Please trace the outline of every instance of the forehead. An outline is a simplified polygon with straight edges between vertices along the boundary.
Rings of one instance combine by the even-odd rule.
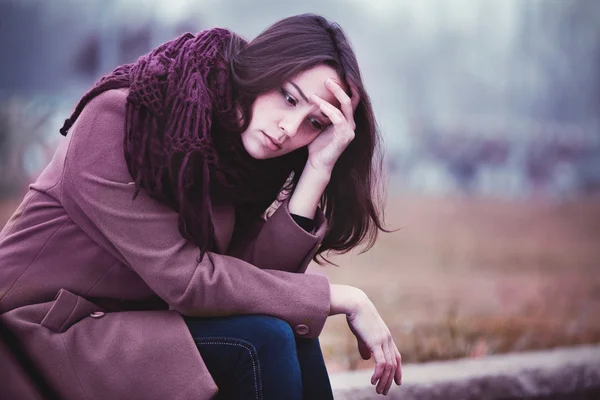
[[[329,89],[325,85],[325,81],[330,78],[345,88],[345,87],[336,71],[332,67],[325,65],[318,65],[299,74],[290,80],[292,82],[296,84],[305,94],[308,97],[314,94],[335,105],[340,103]]]

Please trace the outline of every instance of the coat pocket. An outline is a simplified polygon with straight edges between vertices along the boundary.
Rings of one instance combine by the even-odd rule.
[[[181,315],[174,311],[160,310],[110,312],[82,319],[60,335],[68,354],[79,383],[89,400],[111,399],[116,400],[209,399],[216,393],[216,386],[200,355]]]
[[[44,317],[40,324],[45,327],[57,333],[63,333],[73,325],[85,317],[92,315],[101,315],[103,309],[80,296],[74,294],[64,289],[60,289],[50,309]]]
[[[59,291],[54,301],[21,307],[0,315],[0,324],[5,324],[18,338],[23,350],[52,390],[62,400],[158,400],[167,399],[196,400],[210,399],[218,390],[206,367],[181,315],[175,311],[159,310],[105,312],[103,308],[65,289]]]

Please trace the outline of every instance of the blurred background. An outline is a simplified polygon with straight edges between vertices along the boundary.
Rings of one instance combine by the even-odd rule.
[[[385,156],[388,227],[396,231],[382,235],[373,249],[360,255],[360,251],[330,258],[340,267],[311,265],[310,271],[328,275],[333,282],[360,286],[371,297],[393,333],[406,363],[600,342],[600,97],[600,1],[591,0],[189,0],[0,0],[0,47],[3,53],[0,69],[0,227],[10,217],[28,186],[47,164],[62,137],[57,131],[80,97],[99,78],[121,64],[132,62],[159,44],[187,31],[196,32],[214,26],[226,27],[250,39],[276,20],[295,14],[313,11],[341,24],[354,45],[385,141]],[[330,372],[369,367],[372,362],[361,360],[344,318],[334,317],[328,321],[321,340]]]

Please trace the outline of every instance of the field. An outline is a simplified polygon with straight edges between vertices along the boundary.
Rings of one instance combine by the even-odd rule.
[[[387,221],[390,227],[400,229],[394,233],[382,235],[373,249],[363,255],[352,253],[332,258],[339,267],[311,265],[311,271],[327,274],[332,282],[354,285],[363,289],[375,304],[392,332],[406,363],[463,357],[479,357],[488,354],[546,348],[571,344],[600,342],[600,203],[597,199],[554,203],[547,200],[509,201],[466,198],[428,198],[394,195],[388,201]],[[363,361],[357,353],[355,339],[347,328],[345,318],[339,316],[328,319],[321,341],[329,371],[371,367],[371,361]]]
[[[397,228],[396,232],[382,235],[373,249],[361,256],[356,252],[332,258],[340,267],[311,265],[311,272],[327,274],[332,282],[354,285],[363,289],[374,302],[393,334],[403,356],[404,363],[463,357],[478,357],[489,354],[583,343],[600,343],[600,204],[598,200],[581,200],[559,203],[543,200],[511,201],[465,198],[434,198],[393,195],[388,202],[387,220],[389,228]],[[320,340],[330,372],[370,367],[372,362],[360,360],[354,338],[347,328],[345,318],[338,316],[329,319]],[[0,204],[0,227],[9,218],[17,203]]]

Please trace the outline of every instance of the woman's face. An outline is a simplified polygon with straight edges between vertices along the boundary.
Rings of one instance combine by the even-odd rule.
[[[339,108],[339,102],[324,83],[329,77],[341,85],[341,80],[333,68],[325,65],[319,65],[300,74],[286,82],[280,88],[258,96],[253,105],[251,120],[249,126],[241,135],[243,144],[247,152],[255,159],[267,159],[284,155],[309,144],[317,137],[330,122],[328,118],[320,111],[319,106],[310,100],[311,95],[315,94],[326,101]]]

